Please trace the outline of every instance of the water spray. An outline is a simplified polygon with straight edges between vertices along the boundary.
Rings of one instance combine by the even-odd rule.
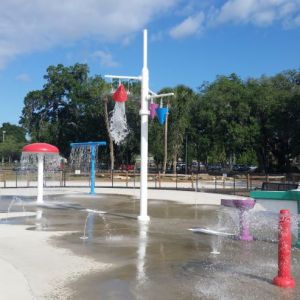
[[[41,205],[44,201],[43,200],[43,189],[44,167],[44,161],[45,157],[49,157],[53,158],[53,161],[60,161],[59,150],[58,148],[50,144],[44,143],[32,143],[34,144],[30,144],[23,147],[21,161],[23,165],[25,163],[36,162],[37,159],[38,171],[38,181],[37,186],[38,184],[37,203]]]
[[[90,142],[72,143],[70,144],[71,148],[70,161],[71,159],[71,166],[74,168],[78,168],[82,164],[89,165],[90,177],[90,194],[95,195],[95,172],[96,174],[95,166],[97,161],[98,151],[98,147],[101,146],[106,146],[106,142],[104,141],[100,141],[98,142]]]

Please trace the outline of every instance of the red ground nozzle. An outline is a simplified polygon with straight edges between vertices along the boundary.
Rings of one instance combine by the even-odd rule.
[[[278,239],[279,239],[278,244],[278,274],[273,280],[273,284],[274,284],[280,287],[287,288],[295,288],[295,280],[291,276],[291,245],[292,241],[291,228],[291,219],[289,210],[280,210],[279,226]]]

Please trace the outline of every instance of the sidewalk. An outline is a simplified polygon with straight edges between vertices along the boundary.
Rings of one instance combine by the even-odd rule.
[[[171,190],[149,189],[148,192],[148,199],[161,200],[167,200],[180,202],[186,204],[203,204],[220,205],[220,200],[223,199],[242,198],[239,196],[224,194],[210,193],[189,191]],[[84,194],[88,194],[90,190],[90,187],[66,187],[64,188],[44,188],[44,196],[51,195],[61,195]],[[134,189],[126,188],[96,188],[95,190],[96,194],[108,194],[125,195],[132,196],[136,198],[140,198],[140,191],[138,188]],[[31,188],[8,188],[0,190],[0,195],[7,196],[31,196],[33,197],[37,195],[37,190],[36,186]]]

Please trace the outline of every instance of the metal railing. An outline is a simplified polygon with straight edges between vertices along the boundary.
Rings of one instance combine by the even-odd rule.
[[[252,189],[261,189],[265,183],[272,183],[291,184],[291,186],[296,186],[300,179],[300,174],[278,174],[272,175],[254,174],[210,175],[205,173],[179,174],[163,174],[159,172],[155,172],[148,175],[148,187],[152,189],[164,189],[215,192],[234,194],[247,195]],[[140,174],[134,171],[102,171],[96,173],[95,187],[126,188],[139,188],[140,184]],[[46,172],[44,176],[44,186],[49,188],[54,187],[86,187],[90,186],[90,181],[89,174],[78,174],[68,170],[62,171]],[[18,188],[33,187],[37,186],[37,175],[35,171],[30,172],[8,169],[2,169],[0,172],[0,187],[5,188]]]

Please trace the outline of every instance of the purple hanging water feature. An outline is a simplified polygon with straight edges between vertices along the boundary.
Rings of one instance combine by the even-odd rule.
[[[157,115],[156,111],[159,106],[157,103],[151,103],[149,104],[150,116],[152,120],[157,116]]]

